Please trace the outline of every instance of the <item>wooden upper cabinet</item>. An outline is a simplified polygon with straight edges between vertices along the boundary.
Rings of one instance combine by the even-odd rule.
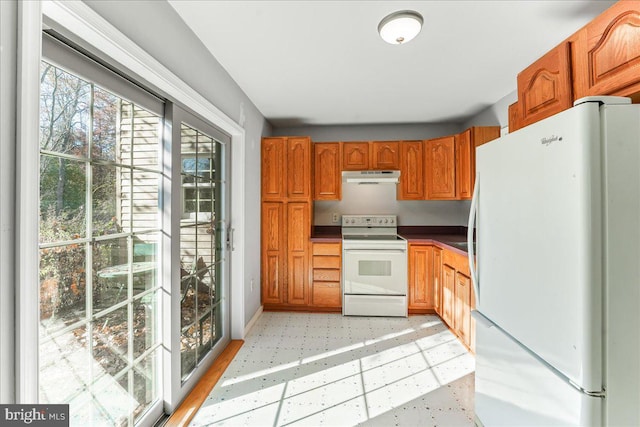
[[[400,174],[399,185],[397,195],[398,200],[425,200],[424,181],[424,153],[422,141],[402,141],[400,144]]]
[[[342,184],[341,179],[341,167],[340,144],[337,142],[328,142],[326,143],[314,143],[314,200],[340,200]]]
[[[456,198],[456,193],[455,176],[456,172],[455,149],[455,136],[447,136],[425,141],[424,145],[425,155],[425,186],[427,199],[451,200]]]
[[[286,175],[284,169],[279,172],[287,177],[287,183],[288,197],[294,199],[309,199],[311,196],[311,142],[309,137],[287,138],[287,166]]]
[[[615,95],[626,96],[637,95],[640,91],[640,1],[628,1],[619,1],[593,20],[574,35],[575,39],[573,49],[574,80],[575,99],[595,95]]]
[[[467,130],[455,136],[456,156],[456,190],[457,198],[462,199],[471,199],[473,191],[471,173],[472,175],[472,152],[474,149],[472,146],[471,129],[467,129]]]
[[[371,163],[370,168],[374,170],[398,170],[400,167],[400,143],[397,141],[375,141],[371,143]]]
[[[283,199],[286,195],[285,185],[286,169],[287,164],[286,159],[286,138],[263,138],[261,147],[262,165],[261,174],[262,186],[262,197],[265,199]]]
[[[461,133],[456,136],[456,193],[458,199],[465,200],[472,198],[475,181],[475,148],[500,136],[500,126],[485,126],[483,127],[472,127]]]
[[[519,109],[520,107],[518,101],[508,106],[508,129],[509,133],[513,132],[521,128]]]
[[[342,154],[343,158],[342,165],[342,170],[365,170],[369,169],[369,142],[344,142],[342,148]]]
[[[569,42],[563,42],[518,74],[517,79],[519,109],[521,125],[525,126],[560,112],[572,106],[573,99],[571,77],[571,59]]]

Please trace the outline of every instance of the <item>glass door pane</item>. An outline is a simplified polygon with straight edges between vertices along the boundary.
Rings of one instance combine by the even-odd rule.
[[[173,116],[174,139],[179,139],[180,155],[173,154],[173,161],[179,165],[180,199],[173,204],[180,207],[179,224],[179,241],[176,248],[180,273],[180,283],[179,290],[180,300],[171,323],[172,327],[179,327],[179,340],[174,344],[175,354],[180,354],[180,364],[173,364],[171,402],[177,404],[201,377],[215,357],[224,349],[229,340],[228,303],[228,275],[229,256],[226,246],[226,229],[228,214],[226,168],[227,145],[217,130],[210,125],[174,106]]]
[[[160,403],[159,360],[161,348],[158,298],[159,292],[157,248],[161,234],[159,220],[161,171],[158,163],[162,118],[96,85],[43,60],[41,65],[40,174],[40,284],[39,385],[40,403],[70,403],[70,425],[133,425],[152,405]]]

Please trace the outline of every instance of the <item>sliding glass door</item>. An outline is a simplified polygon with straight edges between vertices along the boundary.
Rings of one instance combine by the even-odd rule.
[[[51,37],[44,35],[40,82],[39,305],[39,365],[38,386],[40,403],[69,403],[72,426],[110,425],[127,426],[153,423],[163,411],[173,411],[229,342],[229,208],[229,137],[210,124],[170,102],[158,98]]]
[[[228,137],[195,116],[173,105],[172,124],[173,132],[174,148],[180,147],[173,155],[174,167],[174,188],[179,188],[179,201],[173,201],[175,211],[180,213],[178,232],[179,238],[175,243],[179,265],[179,303],[174,302],[173,324],[180,328],[174,334],[178,339],[174,353],[179,349],[180,361],[173,364],[172,380],[173,386],[173,402],[177,404],[201,377],[212,358],[218,355],[229,341],[229,294],[228,217]]]

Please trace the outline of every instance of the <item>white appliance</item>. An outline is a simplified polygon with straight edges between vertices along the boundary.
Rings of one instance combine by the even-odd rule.
[[[346,183],[367,184],[399,184],[400,170],[366,170],[364,171],[343,171],[342,174],[343,181]]]
[[[475,266],[473,248],[469,244],[469,256],[477,299],[476,337],[475,411],[477,424],[487,426],[603,425],[610,426],[639,426],[640,419],[640,105],[630,105],[628,98],[602,97],[579,100],[573,108],[479,147],[476,151],[477,174],[469,224],[470,242],[475,222],[477,238],[477,258]]]
[[[343,255],[343,276],[342,280],[343,296],[343,315],[366,316],[408,316],[408,307],[407,294],[408,288],[407,273],[407,241],[397,235],[397,217],[393,215],[342,215]]]

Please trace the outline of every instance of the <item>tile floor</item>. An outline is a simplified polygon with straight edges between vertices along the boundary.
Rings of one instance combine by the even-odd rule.
[[[320,426],[473,426],[474,359],[436,316],[413,316],[405,318],[347,317],[337,314],[264,312],[246,338],[245,343],[192,421],[191,426],[228,425],[276,426],[297,425]]]

